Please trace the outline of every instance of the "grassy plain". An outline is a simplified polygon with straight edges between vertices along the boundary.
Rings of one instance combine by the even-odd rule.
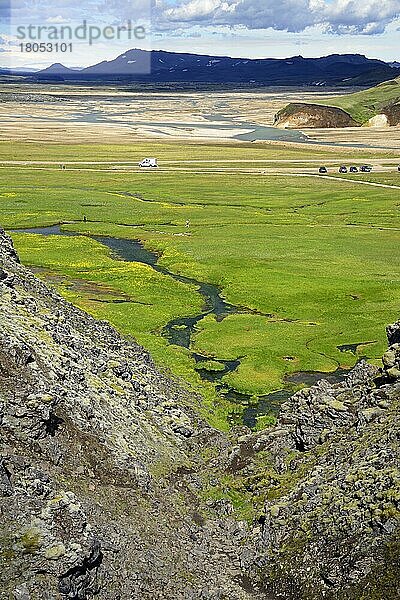
[[[97,143],[75,144],[66,140],[61,143],[46,144],[45,148],[40,143],[30,143],[0,142],[0,161],[43,161],[59,163],[73,161],[103,162],[115,165],[120,162],[131,164],[136,163],[145,156],[155,154],[161,162],[165,161],[210,160],[217,163],[232,160],[242,161],[247,160],[271,161],[309,160],[325,157],[332,159],[348,155],[354,156],[354,148],[340,148],[317,146],[304,146],[304,144],[264,143],[225,141],[211,143],[198,141],[192,142],[154,140],[150,141],[142,140],[135,140],[130,144],[117,144]],[[357,158],[363,158],[373,157],[377,155],[376,151],[367,148],[357,150]],[[379,156],[394,156],[394,152],[389,150],[385,152],[380,151]]]
[[[90,234],[142,240],[146,246],[160,253],[159,263],[173,272],[217,285],[229,302],[264,314],[235,314],[218,323],[210,314],[199,321],[192,349],[213,359],[242,359],[238,369],[223,380],[238,391],[260,395],[282,388],[285,374],[303,370],[334,371],[338,366],[350,367],[364,354],[377,361],[385,348],[385,325],[397,318],[400,298],[400,216],[397,190],[309,176],[231,174],[200,172],[198,165],[183,173],[161,170],[157,172],[113,171],[108,163],[90,171],[68,169],[64,171],[51,164],[42,169],[34,165],[5,165],[0,171],[0,224],[9,229],[64,223],[63,229]],[[157,362],[190,382],[205,398],[205,411],[212,422],[223,428],[232,405],[217,396],[212,384],[201,380],[188,350],[169,345],[159,332],[174,317],[194,316],[201,312],[203,301],[195,286],[184,285],[141,264],[116,261],[101,244],[87,237],[40,236],[20,233],[12,235],[23,262],[40,268],[40,275],[56,283],[66,297],[101,319],[107,319],[124,333],[133,335],[152,352]],[[196,160],[306,160],[348,156],[349,150],[324,151],[320,148],[290,148],[260,144],[144,144],[135,146],[107,145],[49,145],[44,148],[34,144],[0,144],[0,160],[51,161],[135,161],[148,154],[165,161]],[[339,351],[337,346],[364,343],[355,354]],[[393,181],[397,175],[371,174],[367,177]],[[373,151],[358,151],[357,158],[372,157]]]

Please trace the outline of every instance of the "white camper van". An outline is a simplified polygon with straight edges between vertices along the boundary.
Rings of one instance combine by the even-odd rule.
[[[157,160],[156,158],[146,158],[139,163],[139,167],[143,168],[152,167],[158,167]]]

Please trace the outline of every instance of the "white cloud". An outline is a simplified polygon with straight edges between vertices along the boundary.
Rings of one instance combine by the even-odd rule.
[[[49,17],[46,21],[46,23],[59,24],[64,24],[68,22],[70,22],[70,20],[60,15],[56,15],[58,16]]]
[[[166,29],[175,27],[201,24],[212,26],[243,26],[250,30],[265,29],[271,28],[279,31],[300,32],[311,26],[322,25],[329,33],[346,34],[362,33],[371,35],[381,33],[400,15],[400,0],[334,0],[330,2],[322,0],[181,0],[173,7],[164,1],[157,0],[155,5],[156,13],[155,26],[159,25]]]
[[[325,7],[323,13],[327,21],[329,29],[334,32],[341,33],[345,32],[372,34],[382,33],[386,29],[387,25],[396,19],[400,14],[400,4],[398,0],[364,0],[360,2],[353,0],[338,0]]]
[[[182,22],[193,21],[201,21],[207,19],[212,19],[217,11],[224,10],[224,5],[227,4],[220,1],[222,0],[189,0],[189,2],[180,5],[176,7],[169,8],[165,10],[164,15],[167,20]]]
[[[382,33],[400,14],[400,0],[87,0],[80,2],[72,0],[0,0],[0,21],[11,10],[11,20],[23,22],[28,16],[31,22],[56,22],[63,14],[64,22],[80,20],[84,18],[101,21],[117,19],[121,21],[140,15],[148,15],[153,8],[153,27],[155,31],[172,31],[180,27],[186,28],[197,25],[206,26],[225,26],[232,27],[243,26],[249,30],[273,29],[278,31],[301,32],[311,26],[323,26],[327,32],[338,34],[349,34],[360,33],[372,35]]]

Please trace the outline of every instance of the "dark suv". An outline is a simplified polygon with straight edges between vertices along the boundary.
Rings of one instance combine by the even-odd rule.
[[[358,168],[355,166],[351,166],[349,170],[351,172],[349,173],[354,173],[358,172]]]
[[[348,172],[347,167],[342,165],[341,167],[340,165],[339,172],[340,173],[346,173]]]
[[[360,167],[360,171],[363,172],[371,172],[372,170],[372,166],[370,165],[364,165]]]
[[[328,173],[327,168],[325,166],[321,166],[319,169],[319,173],[321,174],[325,174]]]

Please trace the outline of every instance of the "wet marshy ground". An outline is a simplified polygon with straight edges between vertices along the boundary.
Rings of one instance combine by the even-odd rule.
[[[158,264],[159,256],[143,247],[140,241],[102,236],[88,236],[109,248],[116,259],[132,262],[144,263],[160,273],[184,284],[195,286],[204,299],[203,311],[198,315],[176,318],[165,325],[161,333],[171,345],[181,346],[191,351],[191,343],[196,331],[196,325],[207,315],[212,314],[218,322],[230,315],[247,313],[262,314],[253,310],[228,303],[223,297],[220,290],[217,286],[174,273]],[[256,397],[241,393],[226,384],[223,377],[239,369],[242,357],[232,360],[223,360],[216,357],[203,356],[195,352],[190,352],[196,363],[196,369],[202,379],[212,383],[220,394],[233,403],[243,408],[240,415],[232,413],[232,423],[240,422],[252,428],[256,426],[258,417],[266,415],[278,415],[280,404],[292,395],[295,386],[302,385],[311,386],[323,377],[334,383],[343,380],[349,370],[339,369],[333,373],[309,372],[301,372],[288,375],[285,379],[285,388],[267,395]],[[60,225],[19,230],[21,232],[48,235],[78,236],[83,234],[61,230]],[[98,301],[129,302],[128,298],[98,299]],[[353,344],[339,348],[343,351],[353,351]],[[354,344],[354,353],[360,345],[365,344]],[[268,318],[272,318],[270,314],[264,314]]]

